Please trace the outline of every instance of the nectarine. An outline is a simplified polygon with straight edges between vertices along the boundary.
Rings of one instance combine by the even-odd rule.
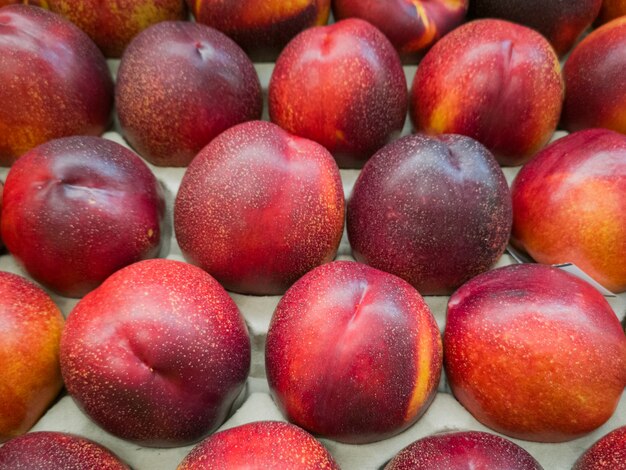
[[[60,391],[62,384],[59,362],[59,343],[64,322],[61,312],[48,295],[39,287],[19,276],[5,272],[0,272],[0,329],[2,333],[0,343],[0,442],[27,432],[45,411]]]

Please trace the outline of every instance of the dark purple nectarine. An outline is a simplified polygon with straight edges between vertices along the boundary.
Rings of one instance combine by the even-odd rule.
[[[5,470],[86,470],[90,469],[107,470],[131,470],[121,460],[107,449],[92,441],[75,435],[57,432],[35,432],[13,439],[0,448],[0,469]]]
[[[262,101],[260,83],[252,62],[234,42],[222,33],[206,26],[188,22],[162,22],[147,29],[138,35],[128,47],[119,67],[116,91],[116,104],[123,135],[135,150],[153,164],[161,166],[187,166],[196,154],[217,135],[234,125],[261,117]]]
[[[504,175],[493,157],[486,148],[471,138],[455,135],[438,136],[412,135],[391,143],[376,154],[367,164],[357,180],[348,207],[347,227],[349,240],[356,259],[403,278],[423,294],[448,294],[463,283],[492,266],[503,253],[509,238],[512,220],[511,197]]]
[[[626,426],[614,430],[604,436],[585,452],[576,462],[572,470],[626,470]]]
[[[161,223],[164,211],[164,203],[160,185],[146,164],[135,154],[117,143],[97,137],[84,137],[78,136],[54,140],[32,150],[17,161],[10,171],[6,181],[1,231],[5,246],[34,278],[64,296],[79,297],[93,289],[118,269],[140,260],[157,256],[161,245]]]
[[[490,433],[471,431],[464,432],[449,432],[428,436],[413,443],[404,449],[393,458],[384,470],[543,470],[540,464],[525,450],[509,440]]]

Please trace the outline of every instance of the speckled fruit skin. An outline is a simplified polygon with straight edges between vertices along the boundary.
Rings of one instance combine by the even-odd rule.
[[[603,0],[471,0],[469,8],[470,16],[476,18],[499,18],[527,26],[536,30],[546,37],[557,52],[559,56],[566,54],[572,47],[578,38],[592,23],[597,18]]]
[[[61,368],[66,387],[80,408],[105,430],[123,439],[154,447],[174,447],[190,444],[202,438],[221,424],[246,380],[250,364],[250,341],[245,323],[234,302],[213,278],[198,268],[178,261],[158,259],[139,262],[117,272],[79,302],[69,316],[61,340]]]
[[[396,49],[405,60],[415,59],[443,36],[461,24],[465,18],[468,7],[468,0],[436,0],[432,1],[416,0],[394,0],[383,2],[376,0],[335,0],[333,4],[333,11],[335,18],[340,19],[355,17],[368,21],[382,31],[392,43]]]
[[[11,440],[0,449],[0,470],[30,470],[41,469],[80,470],[94,469],[105,470],[130,470],[130,468],[121,461],[106,448],[90,440],[74,435],[57,432],[34,432]]]
[[[178,470],[223,470],[227,469],[270,470],[336,470],[340,468],[326,449],[314,437],[296,426],[287,423],[271,421],[261,421],[247,424],[214,434],[195,447],[189,455],[178,465]]]
[[[619,17],[626,15],[626,0],[604,0],[602,3],[602,7],[598,18],[598,22],[602,24],[613,20]]]
[[[136,35],[151,25],[164,21],[186,20],[187,16],[187,10],[185,0],[47,0],[47,6],[50,10],[63,16],[81,28],[98,46],[107,57],[119,58],[127,46]]]
[[[385,468],[385,470],[531,470],[543,470],[541,466],[531,455],[518,445],[504,438],[489,433],[472,431],[444,433],[428,436],[413,443],[404,449],[393,458]]]
[[[368,23],[358,19],[348,19],[329,26],[308,29],[292,40],[277,60],[269,85],[269,113],[272,121],[294,134],[316,141],[328,149],[335,156],[341,168],[359,168],[379,149],[399,134],[404,124],[407,108],[407,86],[399,56],[387,38],[377,29]]]
[[[45,411],[60,391],[62,383],[59,367],[59,342],[64,321],[60,311],[48,295],[39,287],[19,276],[5,272],[0,272],[0,329],[2,336],[0,343],[0,443],[28,431]]]
[[[0,165],[9,166],[20,156],[36,146],[55,138],[73,135],[101,135],[108,125],[113,101],[113,82],[103,55],[88,37],[70,22],[41,8],[25,5],[12,5],[0,9],[0,115]]]
[[[562,122],[563,127],[571,132],[587,128],[607,128],[626,134],[626,81],[622,79],[626,74],[626,17],[622,17],[608,23],[588,35],[574,50],[568,59],[564,68],[564,75],[567,92],[563,109]]]
[[[6,181],[1,228],[2,237],[8,249],[32,277],[56,292],[67,297],[81,297],[99,285],[110,275],[121,268],[137,261],[158,256],[161,242],[161,224],[165,210],[161,187],[147,165],[135,154],[117,143],[97,137],[77,136],[51,141],[32,150],[18,160],[10,170]]]
[[[454,133],[466,135],[480,141],[493,153],[500,164],[508,166],[521,165],[549,141],[556,128],[561,111],[564,89],[558,59],[548,42],[533,30],[501,20],[478,20],[462,26],[447,35],[428,52],[418,68],[410,94],[411,118],[416,130],[431,134]]]
[[[582,455],[575,464],[572,470],[626,470],[626,426],[617,429],[604,436],[599,440]]]
[[[512,241],[516,247],[523,249],[538,262],[549,264],[572,262],[611,291],[618,292],[626,291],[626,136],[604,129],[592,129],[571,134],[557,141],[542,151],[520,171],[512,186],[514,217]]]
[[[358,263],[339,261],[317,268],[300,279],[281,299],[271,320],[266,343],[266,369],[269,386],[276,403],[290,421],[313,433],[338,441],[349,443],[367,443],[391,437],[415,423],[434,399],[441,372],[442,350],[440,334],[432,314],[422,298],[409,284],[397,277]]]
[[[444,363],[450,386],[456,398],[479,421],[498,432],[520,439],[543,442],[562,442],[585,435],[606,422],[613,413],[626,384],[626,338],[617,317],[602,295],[591,285],[557,268],[542,265],[522,264],[493,270],[474,278],[459,289],[449,300],[444,340],[445,350]]]
[[[328,151],[315,142],[291,135],[272,123],[255,121],[239,125],[223,133],[198,154],[183,177],[174,208],[174,223],[177,240],[186,259],[207,271],[229,290],[248,294],[267,295],[282,294],[300,277],[315,267],[334,260],[342,234],[344,222],[344,196],[338,167]]]
[[[490,268],[500,257],[506,248],[511,230],[512,219],[511,196],[504,176],[496,161],[486,148],[471,138],[457,135],[444,135],[435,137],[412,135],[391,143],[376,154],[367,164],[357,179],[348,207],[347,225],[349,241],[355,258],[376,268],[397,275],[411,284],[423,295],[449,294],[466,281]]]
[[[227,129],[242,122],[260,118],[262,110],[262,97],[260,83],[252,62],[232,40],[218,31],[203,25],[187,22],[162,22],[147,29],[138,35],[128,47],[121,61],[117,79],[116,104],[123,136],[145,159],[158,166],[187,166],[196,154],[216,136]]]
[[[233,39],[256,61],[274,61],[290,40],[303,30],[310,27],[325,25],[329,17],[331,0],[294,0],[290,1],[278,0],[186,0],[189,6],[198,22],[208,25],[221,31]]]

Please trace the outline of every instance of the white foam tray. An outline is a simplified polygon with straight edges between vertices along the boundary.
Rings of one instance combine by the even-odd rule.
[[[348,445],[320,438],[344,470],[375,470],[380,468],[405,446],[422,437],[446,430],[475,430],[492,432],[477,421],[449,394],[443,376],[438,394],[427,412],[415,425],[393,438],[366,445]],[[231,294],[245,318],[249,328],[253,350],[250,374],[246,387],[233,407],[230,417],[219,430],[258,420],[284,420],[271,398],[265,377],[264,362],[265,339],[271,317],[280,296],[260,297]],[[73,433],[89,438],[109,448],[136,470],[174,469],[189,452],[193,446],[170,449],[156,449],[143,447],[117,438],[102,430],[80,411],[69,396],[63,396],[36,424],[32,431],[57,431]],[[533,455],[546,470],[569,470],[580,454],[599,438],[617,427],[626,425],[626,396],[625,392],[613,417],[596,431],[580,439],[560,444],[545,444],[514,440]],[[150,166],[167,190],[167,216],[171,225],[173,201],[184,173],[182,168],[161,168]],[[426,300],[443,332],[448,296],[426,296]],[[13,272],[27,277],[9,254],[0,255],[0,270]],[[608,300],[621,321],[626,313],[626,292]],[[359,172],[355,170],[341,170],[345,196],[349,196]],[[255,64],[265,93],[273,67],[269,64]],[[66,317],[78,300],[51,295]],[[171,238],[167,259],[184,260],[177,242]],[[352,259],[345,232],[338,251],[338,259]],[[104,137],[126,145],[119,132],[107,132]],[[495,266],[502,266],[515,263],[513,258],[505,253]],[[505,168],[504,172],[510,184],[520,168]],[[412,82],[416,67],[408,65],[405,69],[408,85]],[[8,168],[0,168],[0,180],[6,179]],[[119,61],[109,61],[112,72],[116,72]],[[402,135],[410,133],[408,119]],[[564,132],[558,132],[553,139],[565,136]],[[268,119],[266,106],[263,119]]]

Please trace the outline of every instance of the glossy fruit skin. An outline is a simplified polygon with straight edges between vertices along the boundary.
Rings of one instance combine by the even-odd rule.
[[[559,56],[565,55],[572,47],[581,34],[591,25],[598,15],[602,4],[602,0],[579,0],[575,1],[563,0],[470,0],[469,16],[476,18],[499,18],[527,26],[536,30],[549,40]]]
[[[395,456],[384,469],[387,470],[535,470],[543,470],[541,466],[531,455],[518,445],[502,437],[489,433],[473,431],[449,432],[428,436],[412,443]]]
[[[57,432],[33,432],[11,440],[0,449],[0,468],[8,470],[37,469],[84,470],[91,468],[102,470],[131,470],[128,466],[106,448],[90,440],[75,435]]]
[[[301,278],[282,298],[273,315],[266,341],[266,369],[268,381],[274,400],[289,421],[317,435],[345,443],[368,443],[391,437],[415,423],[428,407],[435,395],[440,376],[442,351],[440,334],[432,314],[420,295],[407,283],[396,277],[359,263],[338,261],[317,268]]]
[[[444,37],[428,52],[418,68],[410,94],[410,114],[415,130],[433,135],[452,133],[466,135],[479,141],[491,151],[501,165],[514,166],[524,163],[549,141],[555,130],[560,116],[564,91],[559,61],[549,43],[540,35],[531,29],[501,20],[485,19],[465,24]]]
[[[603,24],[611,21],[622,16],[626,16],[626,0],[603,0],[602,5],[598,19],[598,24]]]
[[[8,249],[32,277],[56,292],[67,297],[81,297],[102,283],[107,277],[123,267],[138,261],[158,256],[161,243],[161,225],[165,208],[161,187],[152,172],[137,155],[117,143],[97,137],[77,136],[51,141],[32,150],[17,161],[8,174],[4,194],[4,205],[1,229],[2,237]]]
[[[37,146],[52,139],[74,135],[100,135],[108,128],[113,101],[113,82],[103,55],[88,37],[70,22],[43,9],[27,5],[12,5],[0,9],[0,100],[3,104],[0,108],[0,166],[10,166],[23,154]]]
[[[328,22],[331,0],[298,0],[286,2],[282,0],[186,0],[198,23],[202,23],[221,31],[238,43],[255,62],[262,61],[274,61],[290,40],[302,31],[310,27],[324,25]]]
[[[27,432],[47,409],[61,389],[62,383],[59,365],[59,343],[64,322],[60,311],[49,296],[40,288],[22,277],[6,272],[0,272],[0,330],[2,334],[0,345],[0,443]]]
[[[606,24],[588,35],[573,51],[564,67],[564,77],[567,90],[563,109],[562,122],[563,127],[571,132],[587,128],[605,128],[626,134],[626,82],[622,79],[626,73],[626,17],[621,17]]]
[[[187,16],[186,4],[184,0],[46,0],[46,6],[52,11],[63,16],[81,28],[91,38],[107,57],[114,58],[120,58],[124,50],[136,35],[151,25],[164,21],[186,20]]]
[[[393,0],[385,2],[374,0],[336,0],[333,4],[333,11],[335,18],[340,20],[355,17],[369,22],[381,30],[392,43],[403,59],[408,60],[417,58],[442,37],[460,25],[464,21],[468,6],[468,0],[437,0],[433,1],[415,0]]]
[[[357,180],[348,205],[347,229],[353,255],[357,260],[401,277],[412,285],[423,295],[449,294],[466,281],[490,268],[502,255],[508,242],[512,221],[511,196],[504,176],[496,161],[486,148],[473,139],[457,135],[428,136],[424,135],[410,135],[390,144],[377,153],[367,164]]]
[[[444,365],[452,391],[461,404],[480,422],[498,432],[519,439],[542,442],[561,442],[581,437],[605,423],[614,412],[626,384],[626,338],[617,317],[603,296],[589,284],[555,267],[532,264],[521,264],[493,270],[474,278],[459,289],[449,300],[444,338]]]
[[[224,420],[232,404],[245,383],[250,365],[250,341],[245,323],[234,302],[213,278],[198,268],[178,261],[158,259],[136,263],[117,272],[79,302],[69,316],[61,341],[61,368],[66,387],[79,407],[99,425],[118,437],[152,447],[178,447],[196,442],[218,427]]]
[[[287,423],[272,421],[261,421],[247,424],[226,430],[210,436],[196,446],[178,466],[178,470],[222,470],[226,469],[273,470],[339,470],[339,467],[330,454],[314,437],[296,426]]]
[[[515,246],[524,250],[540,263],[553,264],[572,262],[612,292],[624,292],[626,288],[626,136],[604,129],[591,129],[571,134],[555,142],[541,152],[520,171],[512,186],[514,217],[512,240]]]
[[[367,22],[357,19],[348,19],[329,26],[308,29],[293,39],[278,58],[269,84],[269,113],[272,121],[291,133],[316,141],[328,149],[335,157],[341,168],[359,168],[379,149],[399,134],[404,124],[407,110],[407,86],[399,56],[387,38],[378,30]]]
[[[159,166],[187,166],[199,151],[220,133],[239,123],[261,118],[262,100],[260,83],[252,62],[233,41],[218,31],[203,25],[187,22],[162,22],[147,29],[138,35],[128,47],[119,67],[116,91],[116,104],[123,135],[133,148],[148,161]]]
[[[575,464],[572,470],[626,470],[626,426],[614,430],[601,438],[582,454]]]
[[[344,216],[344,195],[337,165],[328,151],[315,142],[291,135],[272,123],[254,121],[239,125],[223,133],[199,153],[185,173],[175,202],[174,221],[177,240],[186,259],[207,271],[228,289],[236,292],[260,295],[275,295],[284,293],[296,280],[315,267],[334,259],[343,232]]]

